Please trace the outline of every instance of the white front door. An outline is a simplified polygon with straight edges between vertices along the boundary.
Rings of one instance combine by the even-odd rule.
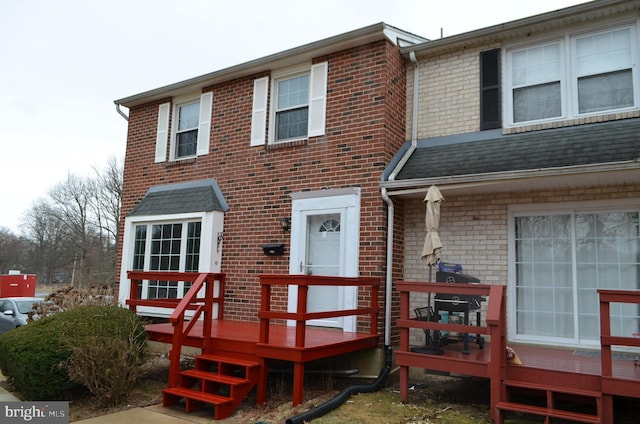
[[[302,272],[310,275],[341,276],[341,263],[344,256],[341,252],[341,234],[340,229],[341,213],[304,213],[306,228],[306,245],[305,260],[301,265]],[[309,288],[307,308],[308,312],[321,312],[342,309],[342,300],[344,289],[340,287],[324,286],[313,286]],[[336,318],[310,321],[309,325],[317,325],[342,328],[342,317]]]
[[[354,189],[308,192],[293,195],[292,212],[291,257],[290,274],[300,274],[334,276],[357,276],[358,268],[359,212],[359,190]],[[308,312],[318,312],[356,308],[357,291],[355,287],[314,286],[309,288],[307,307]],[[346,331],[355,331],[355,317],[338,317],[334,318],[308,321],[310,325],[340,328]],[[295,311],[297,299],[297,285],[289,288],[289,311]]]

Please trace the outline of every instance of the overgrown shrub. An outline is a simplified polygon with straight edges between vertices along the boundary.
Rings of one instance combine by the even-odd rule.
[[[130,368],[136,368],[143,361],[146,335],[142,321],[129,310],[115,306],[97,306],[93,305],[79,307],[40,319],[27,325],[0,335],[0,370],[20,393],[25,400],[69,400],[72,390],[84,384],[97,396],[104,396],[107,400],[97,399],[101,403],[109,403],[122,398],[123,381],[115,381],[110,385],[118,393],[108,394],[103,381],[122,379],[128,381],[132,378]],[[127,352],[119,357],[113,353],[116,348]],[[88,371],[77,368],[90,366],[94,369]]]
[[[120,327],[114,337],[109,337],[89,335],[73,341],[72,354],[64,365],[71,379],[86,386],[95,396],[98,404],[105,406],[118,404],[125,398],[129,390],[136,381],[140,374],[140,367],[145,356],[146,332],[140,332],[136,322],[139,318],[134,314],[130,314],[131,323]]]

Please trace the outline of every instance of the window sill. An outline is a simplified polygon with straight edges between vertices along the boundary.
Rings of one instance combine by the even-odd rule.
[[[503,128],[503,134],[512,134],[565,127],[610,121],[624,119],[640,117],[640,110],[633,110],[629,111],[599,115],[593,115],[584,117],[540,123],[507,127]]]
[[[282,149],[287,148],[301,146],[306,146],[308,143],[308,139],[299,139],[301,140],[285,141],[286,142],[271,143],[267,144],[265,148],[268,151],[273,151]]]
[[[192,157],[190,158],[180,159],[166,162],[165,168],[166,167],[170,167],[184,165],[188,164],[195,163],[197,158],[196,157]]]

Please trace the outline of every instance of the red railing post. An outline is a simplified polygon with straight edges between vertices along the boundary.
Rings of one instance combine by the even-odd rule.
[[[600,292],[600,324],[601,340],[606,338],[607,336],[611,336],[610,327],[610,303]],[[609,377],[612,375],[612,369],[611,346],[607,343],[601,341],[601,366],[602,376]]]
[[[139,286],[142,282],[142,280],[134,278],[130,278],[130,282],[129,299],[136,300],[138,299],[138,288]],[[129,306],[130,311],[134,312],[135,314],[137,311],[137,307],[136,303],[130,303]]]
[[[260,311],[263,313],[259,313],[260,321],[260,330],[259,337],[260,343],[267,344],[269,343],[269,333],[270,319],[268,316],[271,310],[271,284],[267,282],[263,282],[261,278],[261,302]]]
[[[295,346],[299,348],[303,348],[305,344],[306,338],[306,322],[307,306],[308,292],[309,286],[306,284],[300,284],[298,287],[298,291],[297,308],[296,312],[299,316],[296,320],[296,339]]]
[[[491,348],[489,362],[490,394],[490,415],[492,419],[496,420],[496,405],[500,400],[502,396],[502,383],[504,371],[506,367],[506,315],[505,286],[492,285],[489,294],[489,302],[487,308],[487,313],[486,322],[490,332],[491,342]]]

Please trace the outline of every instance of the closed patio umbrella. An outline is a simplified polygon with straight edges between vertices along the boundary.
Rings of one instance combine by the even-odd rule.
[[[432,282],[432,266],[437,265],[440,260],[442,245],[438,232],[440,217],[440,207],[441,203],[444,199],[439,190],[436,186],[431,186],[428,190],[427,194],[424,200],[426,204],[426,213],[425,217],[426,235],[422,252],[421,258],[429,267],[429,282]],[[424,347],[413,347],[412,351],[420,353],[441,355],[445,351],[439,347],[439,335],[437,331],[432,333],[430,330],[424,330],[426,338]],[[431,305],[431,294],[429,291],[428,296],[427,307],[422,309],[426,309],[426,314],[419,318],[429,321],[437,320],[434,315]]]
[[[444,199],[437,186],[431,186],[428,190],[427,194],[424,200],[426,203],[426,213],[425,217],[426,235],[422,253],[422,260],[429,266],[430,272],[429,278],[431,281],[431,272],[432,266],[436,265],[440,260],[442,245],[438,232],[440,217],[440,204]]]

